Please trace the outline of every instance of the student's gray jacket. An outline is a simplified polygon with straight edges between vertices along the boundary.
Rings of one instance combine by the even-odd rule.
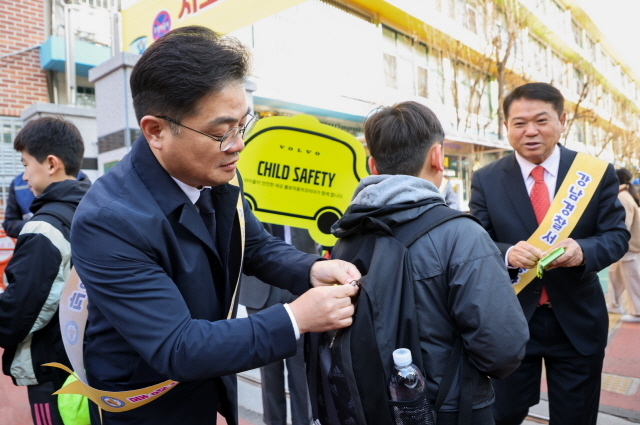
[[[0,295],[0,346],[4,348],[3,359],[3,372],[12,377],[16,385],[34,385],[52,381],[59,385],[61,376],[56,368],[41,366],[48,362],[58,362],[69,365],[61,338],[58,316],[60,296],[71,267],[70,228],[58,217],[37,213],[46,205],[52,203],[63,203],[69,205],[65,216],[70,222],[73,212],[88,189],[88,184],[74,180],[65,180],[48,186],[41,196],[35,198],[30,208],[35,215],[22,228],[12,257],[5,271],[8,282],[5,292]]]
[[[503,261],[497,248],[483,228],[474,221],[464,218],[457,218],[440,225],[416,241],[409,250],[413,267],[418,320],[420,321],[420,336],[429,394],[433,403],[452,348],[458,334],[462,336],[464,349],[475,369],[474,409],[485,407],[493,402],[493,391],[489,377],[504,378],[519,366],[525,352],[525,346],[529,338],[528,327]],[[434,184],[419,178],[401,175],[368,176],[360,182],[351,205],[358,205],[359,214],[368,209],[371,214],[391,227],[409,222],[434,205],[445,204]],[[334,234],[340,238],[356,233],[359,221],[347,213],[334,227]],[[458,410],[460,386],[457,377],[441,410]],[[424,201],[430,199],[435,202],[424,205]]]

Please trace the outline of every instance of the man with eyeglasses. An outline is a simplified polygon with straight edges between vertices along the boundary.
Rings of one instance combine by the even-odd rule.
[[[244,84],[250,58],[245,48],[232,38],[223,38],[203,27],[182,27],[167,34],[150,46],[135,65],[130,80],[135,111],[142,133],[124,159],[96,182],[76,212],[72,230],[73,262],[87,290],[89,309],[84,357],[89,385],[104,391],[132,391],[170,379],[180,382],[158,400],[126,412],[100,412],[91,404],[91,423],[114,424],[215,424],[218,411],[225,417],[229,425],[237,424],[236,382],[234,372],[255,368],[296,353],[296,341],[302,333],[340,328],[350,325],[357,286],[347,285],[361,276],[351,263],[321,260],[318,256],[303,253],[268,234],[251,212],[242,194],[241,182],[235,182],[237,162],[244,147],[242,137],[255,120],[247,103]],[[302,296],[287,305],[279,304],[244,319],[223,320],[235,317],[238,278],[241,271]]]

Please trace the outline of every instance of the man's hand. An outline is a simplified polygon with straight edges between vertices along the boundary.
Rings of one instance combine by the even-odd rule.
[[[327,261],[318,261],[313,264],[310,271],[310,280],[313,287],[339,284],[345,285],[355,280],[359,280],[361,275],[357,268],[352,264],[341,260],[331,260]]]
[[[358,286],[346,285],[338,285],[334,286],[313,288],[306,292],[295,300],[289,306],[294,316],[301,334],[308,332],[323,332],[329,330],[347,327],[351,325],[354,308],[351,297],[357,294],[358,290]]]
[[[525,241],[520,241],[509,250],[507,259],[509,266],[518,267],[526,269],[531,269],[535,267],[539,259],[543,258],[543,252],[537,248]]]
[[[546,269],[549,270],[559,267],[573,267],[582,265],[584,261],[584,255],[582,249],[576,241],[570,238],[568,238],[561,241],[548,250],[548,252],[556,248],[561,247],[565,247],[565,253],[552,262]]]

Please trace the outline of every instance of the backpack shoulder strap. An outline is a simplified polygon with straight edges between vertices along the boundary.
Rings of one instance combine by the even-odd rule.
[[[472,215],[455,210],[443,205],[436,205],[423,213],[415,219],[409,222],[403,224],[393,229],[394,235],[396,239],[407,247],[411,246],[415,242],[430,231],[442,224],[455,218],[464,217],[471,219],[479,223],[477,219]]]
[[[470,424],[473,401],[472,397],[473,387],[472,372],[463,348],[462,337],[458,335],[449,357],[444,374],[439,386],[434,407],[435,412],[439,411],[453,383],[454,378],[462,360],[462,368],[458,425]],[[415,219],[394,229],[394,237],[408,248],[420,238],[436,227],[452,219],[465,217],[480,223],[474,216],[450,208],[444,205],[437,205],[428,210]]]
[[[34,214],[34,218],[41,215],[47,215],[58,219],[62,222],[65,227],[70,228],[73,217],[75,213],[76,208],[68,203],[62,202],[51,202],[46,204],[41,208]]]

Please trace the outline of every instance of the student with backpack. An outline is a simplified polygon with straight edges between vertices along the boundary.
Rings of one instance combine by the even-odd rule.
[[[62,341],[58,315],[58,309],[61,293],[71,268],[70,228],[75,209],[90,185],[76,179],[81,166],[84,153],[84,145],[80,133],[72,123],[59,118],[45,117],[28,122],[14,139],[14,148],[22,154],[22,162],[25,167],[24,179],[35,196],[30,208],[34,215],[24,226],[19,234],[13,256],[5,269],[8,285],[4,293],[0,294],[0,346],[4,348],[2,360],[3,373],[12,377],[15,385],[26,386],[34,424],[62,425],[57,405],[57,396],[51,395],[62,386],[67,373],[56,368],[41,366],[45,363],[56,362],[70,366]]]
[[[361,425],[410,424],[397,411],[410,407],[389,403],[389,380],[394,365],[392,354],[396,348],[410,348],[413,363],[423,371],[427,382],[426,396],[435,413],[437,424],[493,425],[491,407],[494,397],[489,377],[505,377],[520,364],[528,337],[527,325],[499,252],[485,231],[472,216],[448,208],[438,190],[443,174],[443,129],[435,114],[425,106],[415,102],[404,102],[377,110],[364,124],[365,135],[371,154],[369,165],[372,175],[361,181],[345,214],[333,227],[333,233],[339,238],[331,257],[351,261],[363,274],[352,327],[336,332],[310,335],[308,347],[309,382],[315,420],[322,425],[349,423]],[[465,408],[464,415],[458,412],[462,403]]]
[[[2,222],[2,226],[5,231],[6,235],[12,238],[18,238],[19,234],[23,227],[29,220],[33,214],[30,210],[30,206],[34,199],[34,195],[31,191],[27,182],[23,180],[23,173],[20,173],[11,181],[8,192],[4,217],[4,221]],[[89,186],[92,185],[89,177],[80,170],[77,175],[77,179],[84,182]]]

